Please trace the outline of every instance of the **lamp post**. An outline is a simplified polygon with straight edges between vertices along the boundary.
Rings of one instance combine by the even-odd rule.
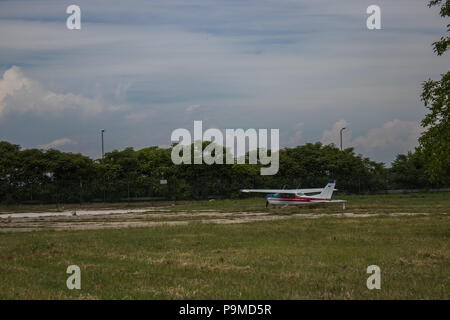
[[[344,129],[345,131],[346,127],[344,127],[340,129],[340,147],[341,151],[343,150],[342,141],[342,133]]]
[[[102,148],[102,161],[104,158],[104,134],[105,130],[103,128],[101,131]]]

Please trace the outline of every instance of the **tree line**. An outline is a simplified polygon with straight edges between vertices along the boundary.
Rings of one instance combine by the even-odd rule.
[[[20,146],[3,141],[0,145],[0,203],[37,202],[64,202],[115,201],[135,199],[204,199],[210,197],[224,197],[231,198],[241,196],[239,190],[243,188],[297,188],[320,187],[330,179],[336,179],[340,191],[351,193],[381,192],[390,189],[425,189],[444,186],[444,184],[430,181],[430,177],[426,171],[426,158],[419,150],[405,154],[398,155],[391,168],[387,168],[384,163],[374,161],[355,153],[354,148],[348,148],[342,151],[333,145],[324,145],[320,143],[311,143],[291,148],[284,148],[279,151],[280,167],[278,173],[273,176],[260,176],[260,164],[218,164],[189,164],[173,165],[171,158],[172,148],[149,147],[138,150],[131,148],[106,153],[103,159],[92,159],[87,156],[53,150],[26,149],[21,150]]]

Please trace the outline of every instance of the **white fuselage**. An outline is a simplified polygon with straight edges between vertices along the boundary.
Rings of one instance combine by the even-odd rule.
[[[316,203],[331,202],[331,199],[319,198],[321,197],[315,196],[308,196],[296,194],[275,194],[268,197],[267,196],[267,200],[270,204],[277,205],[301,205],[313,203]]]

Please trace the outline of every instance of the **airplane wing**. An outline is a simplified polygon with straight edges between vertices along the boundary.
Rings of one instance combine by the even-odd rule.
[[[338,203],[347,202],[346,200],[315,200],[311,203]],[[310,204],[307,202],[305,202],[305,204]]]
[[[288,194],[299,193],[318,193],[322,192],[323,188],[315,188],[313,189],[242,189],[239,191],[247,193],[253,192],[258,193],[284,193]],[[338,189],[334,189],[335,192]]]
[[[299,191],[295,189],[289,189],[291,190],[285,189],[241,189],[240,192],[248,193],[252,192],[259,193],[268,193],[266,194],[273,193],[289,193],[291,194],[296,193]]]

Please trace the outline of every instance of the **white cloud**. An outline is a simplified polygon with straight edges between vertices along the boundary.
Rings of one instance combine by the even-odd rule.
[[[343,128],[347,128],[343,131],[342,138],[344,147],[348,145],[351,140],[352,132],[350,129],[347,129],[348,126],[348,122],[342,119],[343,120],[340,120],[334,124],[331,130],[326,130],[323,132],[321,141],[324,145],[333,144],[337,146],[338,148],[340,145],[340,130]]]
[[[36,147],[39,149],[47,150],[50,149],[55,149],[62,146],[67,145],[73,145],[77,144],[77,142],[69,138],[59,138],[61,139],[57,139],[47,144],[37,145]]]
[[[300,123],[296,123],[294,130],[294,135],[289,138],[288,143],[289,146],[296,146],[300,145],[303,139],[303,127],[304,123],[302,122],[298,122]]]
[[[108,111],[112,112],[124,109],[124,106],[118,105],[108,105],[99,99],[92,99],[70,93],[65,94],[61,94],[45,89],[40,82],[36,81],[25,76],[19,67],[15,66],[5,71],[0,81],[0,119],[9,113],[16,113],[20,114],[31,113],[47,117],[54,115],[60,115],[63,111],[70,110],[80,113],[85,116],[90,116],[98,114],[101,112]]]
[[[364,151],[364,153],[386,151],[391,151],[393,154],[404,153],[414,149],[418,144],[418,139],[424,130],[417,121],[404,121],[396,119],[395,120],[386,122],[380,127],[371,129],[366,135],[357,137],[352,140],[352,131],[347,128],[343,133],[343,143],[344,147],[353,147],[358,150]],[[331,130],[324,130],[322,137],[322,143],[327,145],[333,143],[339,147],[339,130],[344,127],[348,127],[349,123],[343,119],[334,124]]]
[[[385,123],[379,128],[371,129],[366,136],[361,136],[354,139],[352,144],[361,148],[366,152],[378,149],[396,149],[400,153],[404,153],[413,149],[418,145],[418,139],[424,129],[420,126],[419,122],[413,121],[403,121],[397,119]]]

